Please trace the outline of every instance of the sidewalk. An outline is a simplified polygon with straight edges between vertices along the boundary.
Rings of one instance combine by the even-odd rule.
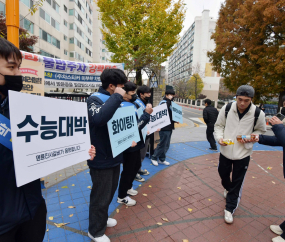
[[[171,163],[170,167],[162,166],[154,167],[147,157],[143,163],[143,169],[149,170],[150,174],[144,183],[134,182],[134,188],[140,192],[135,198],[137,202],[136,206],[128,208],[116,203],[117,191],[110,206],[109,216],[118,219],[118,225],[114,228],[108,228],[106,232],[112,241],[181,241],[186,238],[190,241],[269,241],[274,235],[269,231],[268,226],[273,223],[280,223],[285,218],[284,197],[284,181],[282,171],[282,152],[280,148],[268,147],[255,144],[253,149],[255,150],[246,179],[241,202],[235,214],[235,220],[233,225],[226,225],[223,220],[223,211],[225,204],[222,194],[223,190],[217,170],[219,153],[208,150],[209,145],[205,138],[205,128],[193,128],[191,121],[186,121],[184,126],[175,130],[173,134],[173,141],[167,154],[167,160]],[[43,195],[46,200],[48,212],[47,219],[47,232],[44,241],[55,242],[76,241],[92,241],[87,237],[88,227],[90,189],[92,185],[86,161],[70,168],[60,171],[45,178],[47,189],[43,189]],[[68,223],[64,226],[56,227],[61,223]],[[269,165],[273,170],[266,170]],[[165,217],[168,221],[161,220]]]

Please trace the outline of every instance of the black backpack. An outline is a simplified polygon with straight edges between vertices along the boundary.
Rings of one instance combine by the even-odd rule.
[[[255,117],[254,121],[253,132],[255,127],[261,111],[256,105],[256,108],[254,116]],[[227,120],[227,117],[233,103],[228,103],[225,110],[225,117]]]

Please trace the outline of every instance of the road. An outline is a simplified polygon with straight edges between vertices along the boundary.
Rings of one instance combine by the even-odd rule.
[[[203,110],[196,109],[185,106],[183,106],[182,109],[183,113],[183,117],[190,120],[194,123],[196,127],[200,126],[204,126],[206,124],[204,124],[202,116],[203,116]]]

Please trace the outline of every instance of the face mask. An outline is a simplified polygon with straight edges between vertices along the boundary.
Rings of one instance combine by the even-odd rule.
[[[0,91],[4,96],[8,96],[8,92],[9,90],[13,91],[17,91],[18,92],[22,90],[23,84],[22,76],[4,75],[0,73],[0,75],[4,76],[5,80],[5,84],[4,85],[0,85]]]
[[[143,98],[147,101],[150,100],[150,97],[146,96]]]
[[[135,102],[136,98],[137,100],[137,94],[135,94],[131,95],[132,98],[130,99],[130,103],[131,101],[132,103]]]

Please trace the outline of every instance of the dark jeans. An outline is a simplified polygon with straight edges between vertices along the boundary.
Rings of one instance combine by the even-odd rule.
[[[250,159],[250,156],[240,160],[231,160],[220,154],[220,158],[218,170],[220,176],[222,180],[222,184],[223,186],[228,192],[226,200],[226,210],[232,213],[234,213],[240,201],[242,193],[243,185],[246,173],[247,172]],[[232,171],[232,180],[230,179],[230,175]]]
[[[124,152],[123,154],[124,160],[123,166],[123,170],[121,174],[120,182],[118,192],[118,197],[122,199],[126,197],[127,195],[127,191],[132,188],[132,185],[137,173],[141,167],[141,163],[140,150],[137,150],[137,151],[129,153]]]
[[[212,149],[217,149],[216,142],[214,138],[214,134],[213,136],[214,130],[214,126],[210,125],[207,126],[206,134],[208,142],[209,142]]]
[[[158,159],[163,162],[166,158],[166,153],[168,150],[169,149],[172,132],[172,130],[170,131],[159,131],[160,138],[160,142],[155,150],[153,155],[152,155],[151,159],[156,160]]]
[[[282,232],[281,236],[285,241],[285,231],[284,233],[285,229],[285,220],[280,226],[280,227],[283,231],[283,234]]]
[[[4,234],[0,235],[0,241],[3,242],[42,242],[44,238],[46,230],[46,218],[47,210],[45,201],[44,198],[42,203],[39,207],[33,219],[18,225],[11,230]]]
[[[146,138],[145,142],[145,146],[140,150],[141,157],[141,161],[142,163],[146,155],[148,146],[150,141],[150,138]]]
[[[112,168],[104,169],[98,169],[90,168],[90,173],[93,185],[90,196],[89,219],[89,232],[94,238],[103,236],[105,232],[107,226],[108,214],[108,209],[118,185],[119,176],[120,172],[120,165]]]

